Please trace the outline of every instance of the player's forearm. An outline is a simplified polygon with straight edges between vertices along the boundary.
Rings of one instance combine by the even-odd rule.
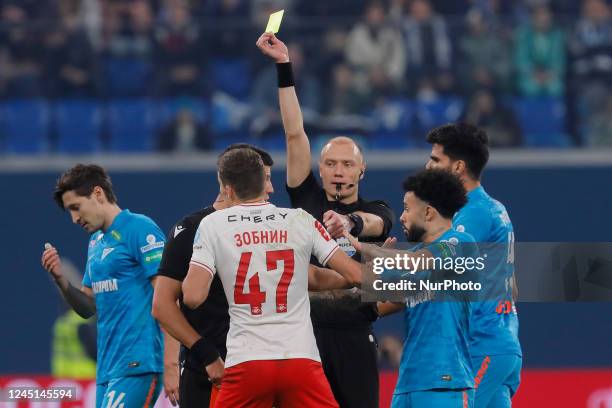
[[[164,367],[176,367],[179,363],[179,359],[180,343],[165,330],[162,325],[162,329],[164,337]]]
[[[313,265],[309,265],[309,285],[308,287],[309,291],[336,290],[334,289],[347,289],[353,287],[342,275],[331,269],[317,267]]]
[[[60,277],[56,282],[64,298],[70,306],[74,309],[77,314],[86,319],[96,314],[96,308],[94,299],[73,286],[65,277]]]
[[[363,230],[359,233],[359,237],[378,237],[382,235],[384,231],[384,223],[383,219],[379,216],[374,214],[362,212],[355,212],[354,214],[358,215],[362,218],[363,222]]]

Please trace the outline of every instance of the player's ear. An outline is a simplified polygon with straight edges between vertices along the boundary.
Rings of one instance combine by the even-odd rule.
[[[93,189],[92,193],[94,197],[99,204],[101,204],[104,202],[105,196],[105,195],[101,187],[97,186],[96,185]]]
[[[453,165],[453,173],[460,176],[463,175],[466,170],[466,165],[465,161],[461,160],[457,160]]]

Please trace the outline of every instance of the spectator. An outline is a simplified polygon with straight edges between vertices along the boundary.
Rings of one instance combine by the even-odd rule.
[[[157,43],[156,65],[159,69],[158,83],[160,93],[165,96],[196,95],[202,92],[202,84],[203,70],[202,63],[206,58],[203,52],[201,33],[198,26],[192,21],[190,10],[184,1],[175,1],[167,3],[167,20],[160,25],[155,34]]]
[[[39,41],[40,37],[31,24],[25,9],[20,6],[18,2],[14,3],[9,2],[2,7],[2,19],[0,23],[4,26],[0,36],[0,50],[3,62],[1,77],[3,77],[4,87],[4,94],[9,97],[21,98],[36,97],[42,95],[41,78],[42,69],[40,58]]]
[[[406,50],[406,55],[408,67],[407,72],[407,77],[412,83],[412,88],[418,93],[422,93],[422,88],[428,92],[432,90],[445,93],[452,91],[454,84],[454,79],[451,73],[452,53],[452,45],[449,35],[447,25],[443,17],[435,14],[429,0],[413,0],[410,5],[410,14],[403,22]]]
[[[586,112],[586,122],[590,113],[596,113],[601,107],[605,107],[607,98],[610,92],[610,84],[612,84],[612,23],[610,7],[602,0],[585,0],[582,11],[582,16],[576,28],[572,44],[572,54],[573,58],[572,69],[572,75],[579,102],[581,106],[580,110]]]
[[[160,132],[158,142],[158,150],[162,152],[181,152],[185,153],[210,150],[213,148],[213,141],[212,136],[208,128],[197,122],[192,110],[188,107],[183,107],[178,112],[175,118],[166,126]]]
[[[95,53],[84,30],[78,24],[77,15],[66,9],[61,19],[62,24],[49,31],[43,39],[45,62],[44,66],[45,82],[45,94],[51,98],[61,97],[78,98],[89,98],[97,95],[98,87]]]
[[[405,52],[400,32],[391,26],[386,25],[386,13],[383,3],[379,1],[373,1],[365,9],[363,21],[357,24],[350,32],[347,40],[346,59],[357,71],[364,85],[369,82],[369,87],[376,93],[386,94],[400,85],[404,75],[405,67]]]
[[[560,97],[564,91],[565,53],[564,37],[562,32],[554,26],[552,14],[546,5],[534,7],[532,14],[531,22],[519,28],[516,41],[516,64],[518,72],[518,86],[521,93],[526,96],[547,96]]]
[[[325,99],[326,105],[324,110],[326,114],[331,116],[346,115],[356,115],[363,114],[367,107],[371,106],[371,101],[368,93],[361,92],[355,84],[354,75],[350,67],[345,64],[339,64],[333,67],[333,76],[329,82],[331,85],[327,96]]]
[[[108,54],[116,58],[124,58],[129,57],[147,59],[153,56],[153,18],[152,11],[148,3],[143,0],[137,0],[122,9],[119,15],[114,17],[118,20],[118,24],[113,27],[113,31],[110,35],[106,47]]]
[[[474,8],[467,15],[467,33],[459,40],[459,49],[461,56],[459,61],[458,70],[463,90],[469,94],[480,88],[508,90],[511,65],[508,44],[494,31],[492,26],[485,21],[481,12]]]
[[[465,113],[463,114],[462,121],[473,125],[485,130],[489,137],[489,143],[491,147],[518,147],[521,143],[521,135],[520,126],[517,119],[512,110],[501,104],[489,90],[480,90],[474,94],[470,100]]]
[[[253,133],[260,135],[282,134],[282,124],[278,104],[278,92],[276,66],[270,65],[262,70],[255,78],[250,102],[254,109],[254,119],[251,124],[251,129]],[[304,119],[305,125],[310,126],[318,119],[321,105],[321,94],[319,82],[315,76],[308,70],[303,50],[300,44],[290,43],[288,47],[294,76],[296,81],[296,87]]]
[[[604,108],[599,110],[589,121],[587,139],[587,143],[591,146],[603,146],[612,147],[612,95],[608,95],[607,101],[604,105]]]
[[[211,41],[208,48],[212,55],[217,58],[244,58],[250,52],[252,47],[247,47],[248,43],[243,40],[254,36],[249,34],[249,30],[244,28],[249,18],[249,8],[247,0],[218,0],[210,3],[206,14],[232,29],[223,29],[215,31],[214,36],[215,40]]]

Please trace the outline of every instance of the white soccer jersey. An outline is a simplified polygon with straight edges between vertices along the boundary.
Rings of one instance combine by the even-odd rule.
[[[310,306],[308,294],[308,269],[311,253],[324,266],[339,247],[321,224],[304,210],[279,208],[269,203],[239,205],[213,213],[202,220],[195,237],[191,262],[220,276],[229,305],[230,327],[227,339],[227,355],[225,366],[229,367],[247,361],[304,358],[320,361],[310,317]]]

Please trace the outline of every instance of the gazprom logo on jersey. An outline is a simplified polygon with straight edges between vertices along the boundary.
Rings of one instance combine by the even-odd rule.
[[[140,248],[140,249],[143,254],[152,250],[165,247],[164,246],[164,242],[162,241],[156,242],[156,238],[153,234],[149,234],[148,236],[147,234],[146,240],[148,244]]]
[[[118,290],[118,283],[117,279],[109,279],[107,280],[100,281],[94,282],[92,284],[92,289],[95,294],[107,292],[113,292]]]

